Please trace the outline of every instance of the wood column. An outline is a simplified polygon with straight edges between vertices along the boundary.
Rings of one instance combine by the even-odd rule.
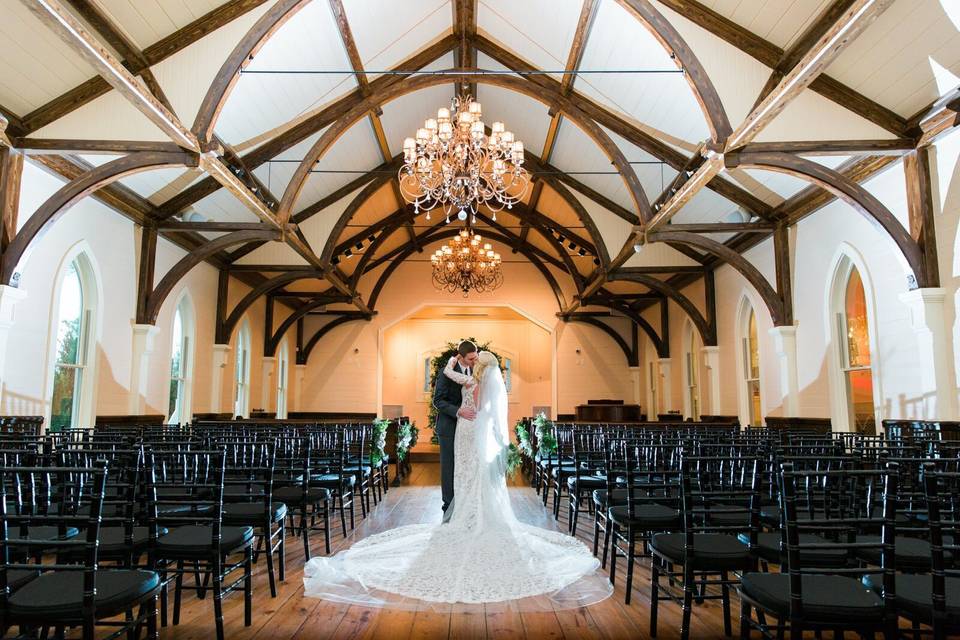
[[[153,226],[140,227],[140,247],[138,257],[138,273],[136,318],[138,324],[150,324],[148,316],[148,301],[153,291],[157,237],[158,233],[157,227]]]
[[[5,252],[6,248],[16,235],[23,164],[23,154],[15,149],[0,146],[0,221],[3,225],[0,229],[0,257]]]
[[[909,229],[911,237],[917,242],[922,253],[923,274],[915,274],[916,278],[927,287],[940,287],[940,280],[934,214],[934,203],[931,180],[929,147],[921,147],[903,156],[903,161],[909,219]]]

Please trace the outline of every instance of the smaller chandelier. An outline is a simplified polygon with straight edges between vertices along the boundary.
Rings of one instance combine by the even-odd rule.
[[[434,286],[439,290],[445,290],[452,293],[460,289],[466,298],[471,290],[480,293],[496,290],[503,284],[502,262],[500,254],[494,251],[491,244],[483,242],[482,237],[465,228],[431,256]]]
[[[496,212],[518,203],[526,191],[529,179],[523,170],[524,146],[500,121],[491,124],[491,135],[487,136],[480,103],[468,95],[453,98],[450,109],[439,108],[436,118],[428,118],[416,133],[416,138],[406,138],[403,145],[404,163],[397,174],[403,199],[414,205],[414,213],[427,212],[441,205],[449,223],[452,213],[465,222],[469,215],[473,223],[480,204],[488,206],[496,221]]]

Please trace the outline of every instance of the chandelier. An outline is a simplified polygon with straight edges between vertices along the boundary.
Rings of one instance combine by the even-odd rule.
[[[506,131],[503,122],[493,122],[490,135],[486,136],[481,104],[468,95],[453,98],[450,109],[440,108],[435,119],[430,117],[416,133],[416,138],[406,138],[403,145],[404,163],[398,174],[401,193],[406,201],[414,205],[414,213],[427,212],[442,205],[448,224],[453,213],[463,222],[470,216],[473,223],[480,204],[486,205],[492,212],[494,221],[498,210],[509,209],[521,199],[527,189],[528,179],[522,168],[524,157],[523,142],[516,140],[512,132]]]
[[[491,244],[483,242],[482,237],[466,228],[431,256],[434,286],[438,289],[447,291],[452,293],[460,289],[466,298],[471,290],[480,293],[497,289],[503,282],[501,255],[494,251]]]

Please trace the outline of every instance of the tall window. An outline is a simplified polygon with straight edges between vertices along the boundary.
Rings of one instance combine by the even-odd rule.
[[[90,313],[84,309],[84,292],[78,261],[73,259],[65,269],[59,297],[56,352],[53,376],[53,388],[51,410],[50,431],[56,431],[79,426],[78,421],[83,386],[85,381],[87,346],[89,335]]]
[[[177,424],[189,421],[190,417],[190,378],[189,373],[192,362],[192,344],[190,328],[188,301],[184,297],[178,305],[174,315],[172,334],[172,343],[169,398],[168,407],[168,423]]]
[[[276,418],[287,418],[288,384],[287,380],[288,374],[288,362],[287,345],[285,340],[279,350],[279,355],[277,361],[277,388],[276,411]]]
[[[691,322],[687,322],[685,326],[685,341],[687,348],[685,354],[685,366],[687,393],[686,404],[689,419],[699,420],[700,414],[699,373],[700,363],[698,342],[699,338]]]
[[[760,426],[762,419],[760,385],[760,369],[759,346],[756,316],[752,308],[749,308],[743,340],[742,356],[743,362],[744,382],[747,400],[749,425]]]
[[[234,415],[247,417],[249,408],[249,386],[250,334],[249,325],[244,321],[238,336],[237,343],[235,369],[236,390],[234,410]]]
[[[855,432],[871,434],[876,433],[870,341],[865,291],[862,279],[856,267],[851,267],[844,294],[842,311],[837,314],[838,330],[841,337],[841,366],[843,371],[851,426]]]

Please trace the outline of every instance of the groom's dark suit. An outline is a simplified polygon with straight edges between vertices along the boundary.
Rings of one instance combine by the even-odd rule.
[[[462,387],[441,372],[437,376],[433,397],[433,404],[438,412],[436,423],[436,432],[440,446],[441,482],[443,509],[446,510],[453,498],[454,486],[455,437],[459,411],[462,400]],[[464,373],[463,369],[458,362],[453,369],[459,373]]]

